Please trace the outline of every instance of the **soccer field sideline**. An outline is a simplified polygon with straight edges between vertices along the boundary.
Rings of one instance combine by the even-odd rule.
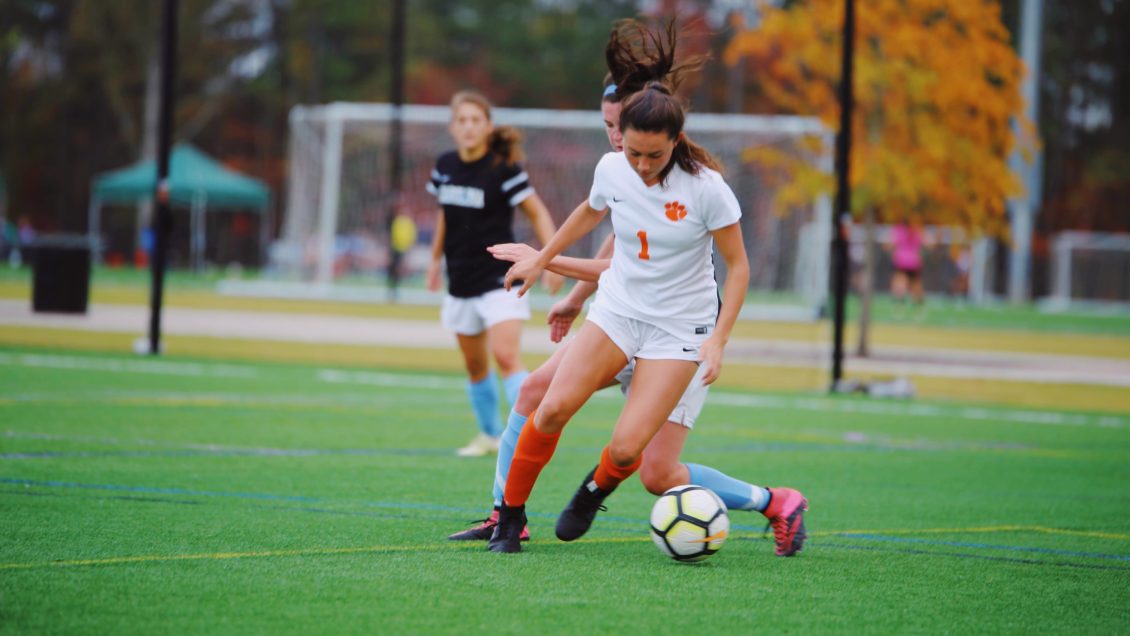
[[[1031,342],[1056,345],[1045,349],[1070,352],[1075,343],[1081,355],[1018,353],[1020,340],[1013,334],[974,334],[965,346],[941,347],[938,329],[925,328],[924,346],[876,345],[872,358],[847,357],[846,377],[865,380],[907,377],[913,382],[918,398],[966,401],[1024,407],[1130,413],[1130,359],[1121,349],[1129,340],[1121,337],[1027,335]],[[211,359],[317,364],[350,368],[390,368],[428,372],[461,372],[462,363],[450,337],[424,308],[395,306],[380,308],[380,315],[323,313],[171,306],[164,309],[166,360]],[[751,338],[749,326],[740,324],[728,348],[725,369],[715,389],[824,392],[829,375],[830,354],[824,329],[818,325],[766,324],[776,338]],[[94,304],[89,315],[32,314],[26,302],[0,299],[0,346],[31,352],[84,351],[127,356],[147,329],[147,308],[141,305]],[[541,363],[552,349],[545,328],[531,324],[523,334],[528,346],[522,357],[530,369]],[[982,351],[976,346],[984,342],[1003,342],[1005,351]],[[222,335],[181,335],[203,332]],[[971,335],[957,332],[958,339]]]

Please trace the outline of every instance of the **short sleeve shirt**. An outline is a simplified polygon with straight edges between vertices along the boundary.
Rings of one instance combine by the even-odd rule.
[[[615,250],[610,267],[601,275],[596,303],[615,313],[654,324],[675,335],[680,335],[686,330],[711,329],[717,318],[718,300],[712,255],[713,243],[711,232],[737,223],[741,217],[740,207],[734,194],[718,172],[703,167],[698,175],[691,175],[676,165],[670,172],[664,185],[647,186],[633,169],[623,153],[608,153],[597,164],[588,204],[595,209],[609,208],[615,237]]]
[[[513,209],[535,193],[525,172],[519,164],[508,165],[491,153],[473,162],[463,162],[456,151],[439,156],[426,189],[436,197],[443,210],[446,231],[443,248],[446,261],[449,293],[454,297],[469,298],[503,287],[503,279],[510,264],[493,258],[486,250],[489,245],[513,242]]]

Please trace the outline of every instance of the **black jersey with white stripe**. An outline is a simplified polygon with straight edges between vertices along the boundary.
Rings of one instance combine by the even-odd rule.
[[[439,156],[426,189],[435,196],[443,209],[446,231],[443,248],[447,266],[448,290],[452,296],[463,298],[475,297],[503,286],[503,279],[511,264],[493,258],[486,250],[489,245],[513,242],[513,212],[515,207],[534,194],[526,173],[519,164],[508,165],[491,152],[471,163],[463,162],[454,150]]]

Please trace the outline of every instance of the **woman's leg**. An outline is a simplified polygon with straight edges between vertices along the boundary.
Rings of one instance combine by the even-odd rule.
[[[591,322],[586,322],[565,355],[541,404],[531,416],[534,425],[524,427],[519,439],[505,488],[505,502],[511,506],[523,506],[541,470],[552,456],[561,432],[568,420],[588,399],[595,391],[607,385],[627,363],[625,355],[600,328]]]
[[[492,356],[495,360],[501,375],[508,403],[512,407],[517,399],[520,386],[528,374],[524,368],[520,358],[520,343],[523,320],[505,320],[487,327],[488,345]]]
[[[517,396],[512,405],[500,442],[492,491],[496,508],[501,503],[514,451],[523,428],[526,424],[528,417],[540,404],[571,342],[561,345],[542,365],[526,376],[522,382]]]
[[[632,385],[624,407],[614,429],[611,442],[604,448],[598,466],[585,478],[569,503],[559,516],[556,528],[556,536],[563,541],[571,541],[584,535],[591,525],[605,498],[640,467],[643,452],[676,405],[698,368],[693,361],[668,359],[637,359]]]
[[[565,354],[539,407],[530,415],[535,425],[522,428],[505,484],[498,526],[490,541],[489,549],[494,552],[520,552],[520,531],[525,525],[525,503],[541,471],[551,458],[558,442],[561,430],[568,420],[595,391],[611,383],[617,374],[627,363],[626,356],[598,326],[591,322],[586,322]],[[548,411],[548,416],[542,416],[543,411]]]
[[[498,392],[497,381],[490,369],[487,348],[487,336],[485,332],[474,335],[457,334],[457,339],[469,377],[467,392],[482,436],[457,452],[462,456],[480,456],[493,451],[495,447],[488,448],[483,437],[498,438],[502,431],[502,424],[498,409]]]

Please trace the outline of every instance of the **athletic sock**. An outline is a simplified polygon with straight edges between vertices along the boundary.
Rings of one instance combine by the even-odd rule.
[[[505,395],[508,402],[508,407],[512,409],[515,405],[518,398],[522,382],[530,375],[527,371],[521,370],[510,375],[504,378],[502,382]]]
[[[485,378],[478,382],[468,381],[467,392],[480,429],[484,434],[498,438],[502,431],[502,424],[498,409],[498,401],[499,397],[496,374],[492,370]]]
[[[729,509],[764,511],[769,501],[769,491],[765,488],[747,483],[729,476],[715,469],[697,464],[685,463],[689,472],[691,484],[697,485],[710,489],[720,497]]]
[[[620,467],[613,463],[610,457],[609,449],[607,445],[602,452],[599,464],[595,471],[593,479],[599,489],[606,491],[612,491],[623,481],[636,472],[642,462],[642,454],[630,466]]]
[[[560,432],[553,434],[545,434],[538,431],[532,423],[535,417],[536,411],[527,418],[531,424],[523,427],[516,445],[504,491],[505,504],[512,507],[520,506],[525,504],[541,471],[551,459],[560,438]]]
[[[521,415],[512,409],[508,417],[507,425],[501,437],[498,454],[496,460],[496,469],[494,478],[493,493],[495,506],[500,505],[503,497],[505,486],[510,469],[511,463],[520,434],[529,417]]]

